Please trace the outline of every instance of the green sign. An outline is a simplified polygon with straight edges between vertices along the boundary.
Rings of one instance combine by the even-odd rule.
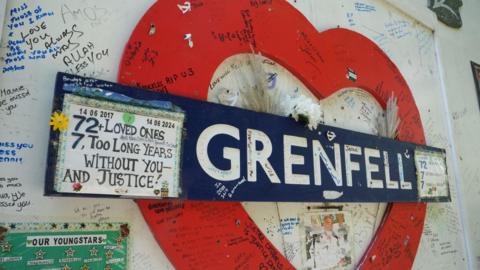
[[[10,224],[0,224],[0,270],[21,269],[44,270],[119,270],[127,269],[128,257],[128,241],[129,229],[127,224],[113,223],[14,223]]]

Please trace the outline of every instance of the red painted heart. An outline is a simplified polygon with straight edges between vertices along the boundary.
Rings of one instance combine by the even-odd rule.
[[[124,53],[118,78],[119,82],[142,87],[167,91],[173,94],[206,100],[210,81],[214,72],[224,59],[236,54],[251,52],[252,48],[285,67],[304,83],[317,98],[327,97],[342,88],[357,87],[369,91],[384,107],[388,97],[392,92],[398,98],[399,114],[402,122],[398,139],[416,143],[424,143],[423,129],[415,102],[408,86],[399,71],[378,46],[363,36],[345,29],[334,29],[318,33],[303,15],[285,1],[246,0],[242,1],[201,0],[181,2],[172,0],[164,0],[156,3],[148,10],[133,32]],[[139,200],[138,204],[157,241],[174,266],[178,269],[294,269],[263,235],[239,203]],[[426,208],[426,204],[389,204],[381,226],[359,264],[361,269],[395,269],[410,269],[413,263],[422,231]]]

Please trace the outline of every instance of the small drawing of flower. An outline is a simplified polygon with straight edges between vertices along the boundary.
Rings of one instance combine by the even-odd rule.
[[[82,188],[82,187],[81,183],[74,183],[72,186],[74,191],[78,191],[77,192],[81,190]]]
[[[65,116],[63,112],[57,113],[59,112],[54,112],[52,117],[50,119],[50,126],[53,126],[54,131],[58,130],[61,131],[65,131],[68,127],[68,125],[69,121],[67,116]]]

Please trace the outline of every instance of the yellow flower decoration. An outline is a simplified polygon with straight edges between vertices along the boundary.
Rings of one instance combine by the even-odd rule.
[[[58,112],[54,112],[52,118],[51,116],[49,125],[53,126],[54,131],[58,130],[63,131],[65,131],[68,127],[68,125],[69,121],[67,116],[65,116],[63,112],[59,113]]]

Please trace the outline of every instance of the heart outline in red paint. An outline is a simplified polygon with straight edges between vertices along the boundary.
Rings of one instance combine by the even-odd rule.
[[[159,89],[166,88],[169,93],[206,100],[211,76],[223,60],[235,54],[251,52],[251,46],[257,51],[281,64],[296,76],[319,98],[328,96],[340,89],[348,87],[362,88],[372,94],[384,108],[391,92],[398,98],[399,114],[402,123],[399,129],[399,140],[423,144],[425,142],[419,113],[409,87],[396,67],[377,45],[361,35],[345,29],[332,29],[319,33],[299,11],[285,1],[235,1],[205,0],[189,1],[191,9],[184,13],[180,8],[185,2],[165,0],[156,3],[147,11],[132,33],[123,56],[118,77],[119,82],[137,86]],[[263,266],[273,269],[288,269],[293,268],[285,258],[278,258],[279,254],[247,215],[240,203],[138,200],[138,205],[157,241],[177,269],[192,269],[203,259],[185,250],[193,247],[191,241],[195,241],[195,245],[211,248],[216,257],[211,259],[210,266],[216,269],[230,269],[239,264],[257,268]],[[358,265],[359,269],[408,269],[412,266],[422,233],[426,207],[424,203],[395,203],[389,205],[381,225]],[[176,243],[178,235],[182,235],[194,232],[190,242]],[[266,255],[250,242],[261,241],[260,245],[271,252]],[[349,80],[347,74],[349,70],[354,71],[359,78],[355,81]],[[222,213],[225,217],[219,220],[212,212]]]

